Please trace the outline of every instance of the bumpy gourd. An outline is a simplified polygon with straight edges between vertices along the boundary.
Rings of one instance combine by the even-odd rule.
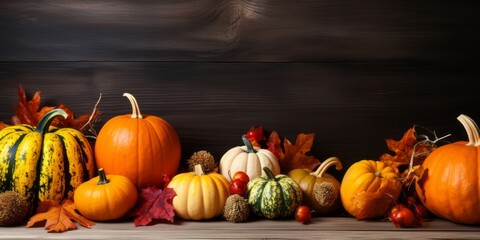
[[[61,109],[55,109],[43,115],[36,128],[27,124],[6,127],[0,131],[0,191],[12,190],[24,196],[29,204],[30,214],[40,201],[49,200],[61,201],[65,198],[71,198],[75,189],[82,183],[95,175],[95,169],[93,157],[93,152],[89,143],[82,133],[72,128],[54,128],[49,126],[55,117],[60,116],[67,117],[67,113]]]
[[[300,205],[302,200],[302,191],[296,182],[288,176],[281,174],[275,175],[267,167],[263,168],[267,176],[262,176],[252,179],[248,184],[248,200],[252,210],[255,215],[269,219],[284,218],[292,215],[296,207]]]

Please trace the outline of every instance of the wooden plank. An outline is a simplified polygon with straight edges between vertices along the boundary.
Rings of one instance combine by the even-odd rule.
[[[0,62],[0,110],[0,121],[9,121],[17,98],[17,85],[22,84],[31,98],[34,91],[41,90],[45,104],[55,105],[61,102],[71,108],[78,114],[89,113],[101,92],[103,97],[99,107],[103,114],[97,126],[98,131],[105,121],[116,115],[130,113],[130,104],[122,95],[125,91],[135,95],[144,114],[152,114],[163,117],[176,128],[182,143],[182,159],[186,160],[195,151],[203,149],[211,151],[218,161],[229,148],[243,144],[239,137],[253,125],[261,125],[268,130],[275,130],[282,136],[294,141],[297,133],[317,133],[311,153],[321,160],[331,156],[338,156],[346,166],[361,159],[377,159],[383,153],[388,152],[384,141],[387,137],[399,139],[407,129],[416,124],[435,130],[439,136],[451,133],[450,141],[466,139],[466,134],[455,118],[463,112],[475,119],[480,119],[476,103],[477,89],[472,87],[476,80],[476,70],[441,68],[426,65],[287,63],[210,63],[180,62],[174,63],[152,62]]]
[[[50,239],[54,238],[75,239],[154,239],[162,238],[167,239],[308,239],[317,238],[340,239],[456,239],[478,239],[480,228],[475,226],[460,225],[438,219],[425,223],[424,227],[414,228],[396,228],[391,222],[378,220],[372,221],[358,221],[353,218],[341,217],[326,217],[322,218],[314,218],[311,224],[303,225],[292,220],[250,220],[244,223],[232,223],[221,220],[199,221],[186,221],[176,220],[175,224],[159,223],[151,226],[135,227],[133,222],[97,223],[90,230],[79,226],[78,230],[70,231],[60,234],[48,234],[42,227],[28,228],[24,226],[5,228],[0,228],[0,239]]]
[[[307,61],[340,62],[378,61],[397,62],[432,62],[443,64],[475,65],[479,63],[479,4],[474,1],[400,1],[368,0],[361,3],[346,3],[333,0],[326,1],[306,0],[269,1],[237,0],[124,1],[84,1],[80,2],[49,0],[38,1],[30,0],[2,2],[0,10],[0,61],[225,61],[229,62],[248,61],[262,62]]]

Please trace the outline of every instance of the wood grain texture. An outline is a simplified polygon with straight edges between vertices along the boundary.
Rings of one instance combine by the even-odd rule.
[[[474,64],[479,64],[479,3],[475,1],[412,1],[368,0],[361,3],[348,3],[336,1],[296,0],[275,1],[271,0],[212,0],[194,1],[190,0],[168,1],[62,1],[54,0],[42,1],[2,1],[0,15],[0,61],[221,61],[234,62],[238,61],[257,62],[307,61],[342,62],[374,61],[378,62],[431,61],[441,64]]]
[[[304,225],[292,220],[253,220],[243,223],[232,223],[222,220],[200,221],[178,221],[174,224],[162,223],[144,227],[135,227],[133,222],[98,223],[90,229],[82,228],[80,225],[78,230],[57,234],[48,234],[42,227],[34,228],[17,227],[11,228],[0,228],[0,239],[54,239],[58,238],[67,239],[196,239],[457,239],[478,239],[480,232],[480,227],[460,225],[438,219],[430,222],[426,222],[424,226],[419,228],[396,228],[390,221],[358,221],[353,218],[339,217],[314,218],[311,224]]]

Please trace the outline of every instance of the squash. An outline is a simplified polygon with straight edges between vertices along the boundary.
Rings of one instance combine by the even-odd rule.
[[[351,165],[346,172],[341,183],[340,193],[343,206],[348,213],[360,220],[365,219],[371,219],[380,217],[384,215],[392,203],[397,199],[401,192],[402,186],[398,169],[394,167],[386,165],[384,162],[371,160],[361,160]]]
[[[419,198],[429,211],[437,216],[457,223],[468,224],[480,224],[480,138],[479,129],[475,122],[469,117],[462,114],[457,119],[461,122],[467,133],[469,141],[460,141],[444,145],[436,149],[428,155],[422,165],[424,172],[416,184],[416,191]]]
[[[163,179],[164,174],[171,178],[177,173],[180,162],[181,150],[180,142],[175,130],[168,122],[159,117],[151,115],[142,115],[135,99],[131,94],[125,92],[124,96],[130,101],[132,108],[132,115],[128,114],[117,116],[107,121],[101,129],[96,140],[95,149],[95,160],[98,168],[102,168],[110,174],[126,176],[139,188],[154,186],[161,188],[164,184]]]
[[[81,183],[95,176],[95,169],[93,157],[93,152],[89,143],[82,133],[72,128],[58,128],[50,127],[51,122],[58,116],[66,117],[67,113],[61,109],[54,109],[43,116],[36,127],[24,124],[6,127],[0,131],[0,192],[12,190],[25,197],[30,206],[30,214],[39,202],[47,200],[61,201],[65,198],[72,198],[74,191]]]
[[[251,180],[259,176],[266,176],[262,169],[266,167],[270,169],[275,175],[280,173],[280,166],[278,161],[274,154],[268,150],[255,147],[253,147],[249,140],[243,134],[242,139],[244,146],[239,146],[232,148],[225,153],[222,157],[219,164],[219,171],[222,175],[226,177],[228,181],[231,181],[231,175],[232,175],[239,171],[243,171],[248,175]]]
[[[342,165],[339,159],[335,157],[331,157],[326,160],[319,166],[315,172],[308,168],[300,169],[295,169],[289,172],[288,176],[297,182],[302,190],[303,200],[302,204],[306,205],[310,208],[314,210],[317,214],[326,215],[330,214],[338,210],[341,205],[340,194],[340,182],[334,177],[325,171],[330,167],[335,165],[337,170],[342,170]],[[322,187],[325,186],[334,192],[326,192],[323,194],[331,194],[328,196],[317,196],[323,193],[319,193],[314,189],[317,187]],[[318,198],[324,198],[320,202]]]
[[[98,171],[98,176],[83,183],[77,188],[74,194],[74,201],[77,208],[82,215],[90,220],[103,221],[115,220],[124,216],[136,203],[138,195],[136,186],[126,177],[119,175],[106,175],[104,170],[100,168]]]
[[[269,219],[283,218],[291,216],[294,212],[297,206],[301,205],[302,199],[302,191],[296,182],[286,175],[282,174],[274,175],[272,171],[265,166],[263,169],[266,175],[255,178],[250,181],[247,186],[248,201],[251,207],[252,211],[255,215]]]
[[[172,202],[175,210],[175,215],[186,220],[205,220],[214,218],[222,215],[226,200],[229,196],[229,184],[226,178],[220,174],[213,172],[206,174],[205,175],[200,164],[196,164],[193,172],[180,173],[172,178],[167,187],[173,188],[176,194]]]

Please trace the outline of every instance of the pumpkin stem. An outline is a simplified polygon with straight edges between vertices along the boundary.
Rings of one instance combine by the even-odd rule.
[[[132,108],[132,113],[131,118],[138,118],[142,119],[143,117],[140,111],[140,109],[136,100],[133,95],[132,95],[129,93],[124,93],[123,96],[126,97],[127,97],[131,104]]]
[[[204,170],[203,172],[202,166],[201,164],[197,164],[194,166],[194,170],[195,176],[200,176],[204,175]]]
[[[62,109],[59,108],[55,109],[54,109],[48,112],[42,117],[37,125],[36,130],[34,131],[41,133],[42,135],[48,132],[50,126],[55,117],[60,115],[64,117],[65,118],[67,118],[68,114]]]
[[[256,151],[248,139],[245,134],[243,135],[242,136],[242,140],[247,149],[247,152],[250,153],[256,153]]]
[[[269,179],[273,179],[271,180],[275,179],[275,176],[271,170],[267,167],[263,167],[263,170],[266,174],[268,178]]]
[[[480,139],[479,128],[477,124],[469,117],[466,115],[462,114],[456,118],[458,119],[464,127],[467,133],[469,140],[469,142],[465,145],[470,146],[476,146],[474,147],[480,146]]]
[[[99,168],[101,169],[98,169],[99,180],[97,184],[98,185],[106,184],[109,183],[109,179],[107,179],[105,172],[103,168]]]
[[[340,170],[342,169],[342,165],[340,161],[337,157],[331,157],[327,159],[318,167],[318,169],[314,172],[310,173],[310,175],[313,175],[317,177],[322,177],[323,175],[327,170],[329,168],[334,165],[336,165],[336,170]]]

